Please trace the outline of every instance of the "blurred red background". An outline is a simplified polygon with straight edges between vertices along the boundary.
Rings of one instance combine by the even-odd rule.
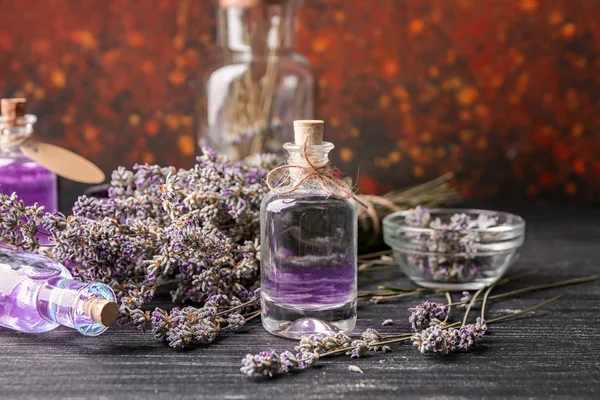
[[[591,201],[600,198],[600,62],[600,1],[592,0],[327,0],[306,0],[300,14],[298,51],[308,56],[318,78],[317,116],[328,122],[326,136],[337,145],[334,161],[345,173],[355,176],[360,165],[360,189],[364,192],[380,192],[432,178],[448,170],[456,171],[459,190],[468,197],[513,196],[575,197]],[[191,166],[195,155],[194,79],[208,55],[215,50],[215,3],[210,0],[51,0],[41,1],[3,1],[0,16],[0,95],[29,97],[30,111],[40,118],[36,133],[44,140],[68,147],[92,159],[108,173],[117,166],[142,162]]]

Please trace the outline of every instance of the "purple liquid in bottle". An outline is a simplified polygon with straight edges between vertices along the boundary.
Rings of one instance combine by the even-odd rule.
[[[347,252],[353,240],[353,219],[354,207],[348,200],[321,196],[297,199],[286,197],[271,201],[266,208],[272,233],[269,239],[270,249],[266,262],[271,268],[265,268],[261,288],[270,297],[283,305],[309,309],[315,307],[336,307],[354,299],[356,288],[356,258],[354,252]]]
[[[55,174],[31,160],[17,150],[3,153],[0,149],[0,191],[9,195],[15,191],[21,200],[27,205],[32,205],[37,202],[39,205],[44,206],[47,212],[52,212],[58,208],[57,201],[57,178]]]
[[[89,311],[90,302],[100,300],[114,302],[115,296],[111,288],[101,283],[86,283],[75,281],[65,267],[51,259],[40,255],[21,252],[16,252],[0,248],[0,326],[28,333],[39,333],[49,331],[61,325],[71,327],[88,336],[96,336],[105,331],[108,327],[93,319]]]

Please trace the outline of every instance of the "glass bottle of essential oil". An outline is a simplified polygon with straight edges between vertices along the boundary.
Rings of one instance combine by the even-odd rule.
[[[73,280],[72,276],[66,268],[50,258],[36,254],[12,251],[0,247],[0,326],[28,333],[39,333],[52,330],[61,325],[76,329],[82,334],[88,336],[98,336],[117,321],[119,311],[115,295],[110,287],[102,283],[85,283]]]
[[[288,171],[286,185],[275,188],[264,197],[261,206],[261,270],[262,322],[266,330],[277,335],[290,338],[298,338],[302,335],[328,330],[348,331],[354,328],[356,320],[357,254],[357,205],[345,192],[338,195],[320,179],[308,172],[318,170],[329,170],[328,154],[334,147],[333,143],[323,142],[323,121],[294,121],[295,143],[287,143],[283,146],[289,153],[288,165],[282,168]]]
[[[1,111],[0,122],[0,190],[5,194],[16,192],[20,199],[27,205],[32,205],[37,202],[39,206],[44,206],[47,212],[52,212],[58,208],[57,186],[57,176],[52,172],[23,154],[20,146],[33,134],[33,126],[37,120],[36,115],[26,114],[26,99],[1,99],[0,104]]]

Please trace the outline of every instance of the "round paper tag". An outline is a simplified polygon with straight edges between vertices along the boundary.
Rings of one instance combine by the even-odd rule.
[[[93,184],[102,183],[105,179],[105,174],[95,164],[81,156],[61,147],[55,145],[29,140],[21,145],[20,149],[26,156],[51,171],[64,178],[83,183]]]

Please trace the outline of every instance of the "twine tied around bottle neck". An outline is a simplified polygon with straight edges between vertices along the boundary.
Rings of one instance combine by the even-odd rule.
[[[319,166],[313,163],[308,155],[308,141],[305,141],[302,150],[302,158],[305,164],[288,164],[277,167],[269,172],[266,178],[266,183],[269,189],[274,193],[282,195],[292,193],[296,191],[305,183],[313,180],[318,182],[325,192],[336,197],[348,199],[352,199],[362,206],[365,210],[369,206],[356,195],[348,184],[336,176],[335,171],[329,162]],[[299,170],[298,178],[295,183],[288,188],[284,189],[280,189],[280,185],[274,181],[278,172],[295,170]]]

